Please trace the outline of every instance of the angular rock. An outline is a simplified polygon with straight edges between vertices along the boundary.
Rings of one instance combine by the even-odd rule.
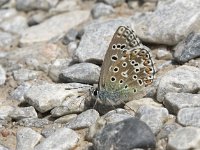
[[[102,16],[106,16],[113,13],[114,11],[113,7],[109,5],[107,5],[103,3],[96,3],[98,4],[94,5],[91,11],[91,13],[94,19],[95,18],[96,19],[101,17]]]
[[[193,32],[187,36],[187,38],[182,41],[174,48],[175,52],[174,55],[175,60],[179,62],[180,63],[184,63],[194,58],[196,58],[200,56],[200,33],[195,33]]]
[[[114,7],[116,7],[121,5],[126,2],[124,1],[126,0],[97,0],[97,2],[103,2]]]
[[[6,72],[2,66],[0,64],[0,85],[3,85],[5,83],[6,79]]]
[[[148,126],[143,122],[135,118],[130,118],[119,122],[106,125],[106,126],[97,132],[93,139],[93,142],[95,149],[102,150],[112,149],[125,150],[137,148],[154,148],[155,146],[155,138],[152,132]]]
[[[188,2],[188,0],[175,0],[171,1],[159,1],[159,2],[155,11],[153,12],[148,12],[144,14],[139,14],[133,17],[134,24],[134,28],[137,34],[142,40],[143,41],[151,43],[164,44],[171,45],[175,45],[181,40],[185,38],[190,32],[194,31],[194,32],[199,30],[200,20],[200,15],[199,8],[200,2],[199,0],[195,0]]]
[[[200,107],[200,94],[181,93],[168,93],[165,95],[165,99],[164,99],[163,103],[168,110],[172,113],[177,114],[180,109],[187,107]]]
[[[25,118],[18,121],[18,123],[19,125],[27,127],[33,127],[42,128],[46,125],[50,124],[50,122],[46,119],[32,118]]]
[[[179,113],[178,111],[177,119],[178,123],[182,124],[184,126],[191,126],[200,127],[200,107],[193,107],[189,108],[184,108],[180,109]]]
[[[108,21],[101,23],[95,23],[91,24],[85,28],[85,30],[79,45],[76,51],[74,58],[81,62],[88,62],[101,63],[107,50],[109,46],[109,44],[112,38],[114,33],[116,30],[120,25],[129,26],[131,25],[130,20],[122,19],[124,20],[117,19],[119,20],[114,20]]]
[[[163,102],[164,98],[164,97],[167,93],[171,92],[182,93],[180,92],[189,93],[194,93],[199,90],[200,86],[200,78],[199,73],[200,75],[200,69],[195,67],[189,66],[184,65],[168,72],[161,78],[157,91],[157,101],[162,102]]]
[[[9,106],[0,106],[0,120],[5,120],[10,118],[9,115],[13,112],[14,108],[15,107],[11,106],[7,105]]]
[[[68,114],[70,115],[66,115],[57,119],[53,122],[58,123],[64,124],[67,123],[71,120],[77,117],[77,114]]]
[[[139,108],[136,113],[136,116],[140,118],[140,120],[144,121],[151,129],[154,134],[158,133],[162,127],[162,126],[164,123],[164,122],[167,118],[169,114],[168,113],[167,109],[162,107],[158,107],[152,106],[144,105],[140,107]]]
[[[42,113],[52,109],[53,108],[57,106],[60,106],[66,97],[69,96],[74,95],[74,91],[68,90],[65,89],[70,88],[70,85],[66,84],[51,84],[47,83],[45,84],[37,85],[33,85],[25,94],[25,101],[36,108],[38,111],[42,112]]]
[[[16,8],[21,11],[28,11],[35,10],[39,9],[37,10],[42,10],[47,11],[50,7],[50,5],[47,0],[36,0],[38,1],[32,0],[26,1],[20,0],[16,0]]]
[[[50,149],[55,149],[56,147],[56,150],[73,149],[75,147],[79,140],[79,138],[78,134],[74,131],[68,128],[63,128],[59,129],[53,134],[47,138],[45,140],[35,147],[35,150]]]
[[[169,137],[167,148],[167,149],[172,150],[176,150],[180,149],[181,150],[186,149],[184,150],[189,149],[199,149],[200,145],[200,130],[199,128],[191,127],[184,127],[186,128],[181,128],[170,134]]]
[[[8,50],[13,47],[17,46],[18,42],[18,36],[10,34],[11,33],[5,32],[0,32],[0,50]]]
[[[80,114],[74,119],[70,121],[66,124],[66,127],[74,129],[88,128],[89,127],[96,122],[99,117],[99,113],[95,110],[93,109],[89,109],[91,110],[88,110]]]
[[[15,90],[11,92],[11,98],[17,100],[21,102],[24,102],[24,95],[28,90],[31,86],[31,84],[27,83],[22,83],[22,84],[18,86]]]
[[[63,41],[62,42],[66,45],[68,45],[70,42],[75,41],[78,34],[78,31],[72,28],[72,29],[69,30],[63,38]]]
[[[15,33],[20,34],[20,32],[24,32],[24,31],[28,26],[27,22],[27,18],[26,17],[21,15],[21,16],[19,15],[17,16],[15,16],[11,18],[9,18],[0,23],[0,29],[1,27],[4,31],[11,32]]]
[[[21,69],[13,71],[13,75],[15,80],[18,81],[26,81],[36,79],[41,73],[42,72],[26,69]]]
[[[0,21],[1,23],[4,19],[5,20],[13,16],[17,15],[17,13],[16,9],[12,8],[10,9],[1,9],[0,12],[0,16],[1,16]]]
[[[56,37],[61,35],[66,32],[73,27],[74,27],[80,24],[85,21],[89,18],[89,11],[73,11],[71,12],[62,14],[54,16],[38,25],[28,28],[24,31],[21,33],[22,37],[20,40],[20,43],[23,44],[28,44],[36,42],[43,42],[48,41]]]
[[[46,138],[52,135],[56,132],[56,130],[60,129],[62,126],[61,124],[52,124],[46,127],[41,131],[41,135],[45,137]]]
[[[59,77],[61,82],[75,82],[91,84],[98,83],[100,74],[100,67],[94,64],[88,63],[78,63],[80,64],[76,64],[69,67],[64,70],[62,70],[62,72]]]
[[[151,98],[144,98],[137,100],[133,100],[129,102],[128,101],[124,107],[126,110],[130,110],[130,109],[136,112],[139,108],[140,107],[144,105],[146,105],[160,107],[163,105],[161,104],[156,102]]]
[[[61,71],[69,67],[70,63],[71,63],[71,59],[56,59],[49,68],[48,76],[54,81],[57,82],[59,81],[59,74],[61,74]]]
[[[35,107],[29,106],[31,107],[25,107],[19,108],[21,107],[16,107],[13,111],[9,116],[13,119],[16,120],[20,120],[26,118],[37,118],[37,113],[34,108]]]
[[[36,144],[38,144],[38,143],[42,137],[41,135],[30,128],[23,128],[19,130],[18,129],[16,137],[17,139],[16,150],[33,150]]]

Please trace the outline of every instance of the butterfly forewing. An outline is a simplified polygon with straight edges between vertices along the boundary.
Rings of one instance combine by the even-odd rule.
[[[112,84],[109,84],[109,81],[113,79],[110,78],[112,72],[111,71],[112,68],[110,67],[115,63],[122,58],[124,59],[125,54],[126,56],[126,51],[130,50],[132,48],[142,45],[140,41],[136,35],[133,30],[132,31],[129,27],[121,26],[116,30],[116,31],[110,43],[109,47],[105,56],[104,63],[103,61],[101,72],[99,84],[99,89],[105,88],[106,87],[110,89],[114,89],[114,87],[112,87]]]

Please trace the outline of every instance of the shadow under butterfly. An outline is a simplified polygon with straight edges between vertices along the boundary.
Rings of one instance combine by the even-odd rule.
[[[125,102],[141,98],[145,95],[145,87],[149,85],[153,82],[155,71],[151,53],[149,48],[143,45],[132,29],[124,26],[120,26],[114,34],[109,46],[102,65],[98,87],[91,90],[92,99],[95,99],[94,104],[96,109],[103,113],[109,110],[120,106],[125,104]]]

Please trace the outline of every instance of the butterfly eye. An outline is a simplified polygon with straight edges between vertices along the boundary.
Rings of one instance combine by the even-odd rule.
[[[127,67],[127,62],[123,62],[122,65],[123,67]]]
[[[138,91],[135,89],[133,89],[133,92],[136,93]]]
[[[138,81],[138,83],[140,86],[143,85],[143,81],[140,79],[136,80]]]
[[[118,44],[117,47],[118,49],[121,48],[121,44]]]
[[[132,66],[133,64],[134,66],[135,62],[133,59],[130,63],[131,63]]]
[[[141,71],[139,70],[141,69],[137,68],[135,69],[135,73],[137,73]]]
[[[118,82],[121,84],[124,82],[122,79]]]
[[[117,33],[120,35],[125,31],[125,28],[123,27],[121,27],[119,28]]]
[[[128,87],[128,85],[125,85],[124,88],[127,89]]]
[[[113,75],[110,80],[112,81],[110,82],[115,82],[116,80],[116,79]]]
[[[112,61],[116,61],[118,59],[117,55],[112,55],[111,59]]]
[[[133,75],[132,79],[133,78],[135,81],[137,79],[137,75]]]
[[[114,50],[116,49],[116,45],[114,43],[112,46],[113,51]]]
[[[121,44],[121,49],[123,49],[127,46],[124,44],[122,46]]]
[[[119,71],[119,67],[115,67],[113,70],[115,73]]]

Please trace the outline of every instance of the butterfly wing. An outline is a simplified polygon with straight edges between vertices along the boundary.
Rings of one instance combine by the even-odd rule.
[[[139,39],[136,35],[133,30],[132,31],[129,27],[121,26],[116,30],[116,31],[110,43],[109,47],[105,56],[104,62],[103,62],[101,71],[100,75],[99,86],[99,90],[104,89],[107,87],[108,83],[107,83],[111,75],[110,76],[109,70],[111,66],[115,63],[115,61],[120,59],[123,57],[124,53],[122,53],[122,52],[135,47],[140,46],[142,45]]]

